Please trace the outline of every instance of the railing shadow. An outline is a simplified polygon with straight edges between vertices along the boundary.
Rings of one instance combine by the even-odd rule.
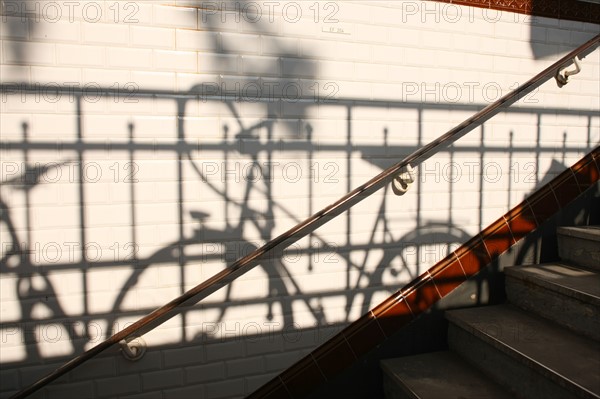
[[[0,193],[0,226],[3,230],[0,273],[15,294],[11,299],[18,311],[0,321],[3,349],[2,374],[8,377],[26,367],[36,367],[42,375],[66,359],[85,350],[195,284],[276,236],[277,231],[316,212],[330,195],[329,191],[347,193],[368,174],[363,169],[377,172],[425,144],[428,111],[477,112],[483,104],[435,104],[406,101],[371,101],[357,98],[285,97],[281,92],[264,98],[260,93],[232,91],[222,81],[195,85],[186,91],[140,88],[128,93],[109,87],[93,87],[91,92],[53,86],[42,89],[71,100],[75,138],[32,137],[30,123],[25,118],[18,129],[0,139],[0,152],[21,161],[4,164]],[[235,341],[246,353],[260,354],[285,350],[298,357],[374,306],[378,299],[395,291],[466,240],[485,223],[486,154],[536,154],[532,177],[538,180],[539,160],[556,154],[556,146],[542,144],[540,136],[533,146],[488,144],[484,125],[479,143],[460,144],[442,152],[449,162],[423,171],[412,196],[409,216],[401,213],[386,191],[369,202],[371,209],[357,208],[347,213],[334,232],[312,233],[307,239],[261,264],[253,279],[237,281],[199,305],[184,308],[175,330],[175,341],[151,346],[179,365],[218,363],[235,355],[208,355]],[[151,141],[134,120],[122,124],[122,135],[107,143],[90,137],[85,130],[88,98],[163,101],[175,109],[175,137]],[[118,241],[119,256],[95,259],[93,248],[110,249],[113,241],[96,242],[89,232],[96,227],[88,212],[99,204],[89,190],[92,184],[107,182],[90,179],[87,167],[101,154],[123,156],[118,181],[128,187],[122,191],[126,242]],[[53,257],[59,248],[40,261],[38,244],[53,244],[36,238],[39,193],[55,182],[56,171],[73,170],[70,187],[77,221],[73,240],[62,240],[69,245],[67,259]],[[139,188],[145,180],[137,174],[148,153],[171,160],[175,169],[168,194],[157,189],[151,194],[166,197],[176,209],[173,219],[162,223],[174,226],[175,234],[162,236],[157,249],[145,244],[143,236],[153,224],[139,219],[154,211],[141,208],[154,199]],[[474,222],[456,216],[452,210],[460,201],[453,164],[467,153],[480,157],[473,172],[478,220]],[[413,112],[400,128],[382,124],[374,132],[358,126],[355,115],[359,109]],[[543,116],[586,116],[590,139],[593,111],[529,106],[510,109],[508,115],[534,115],[540,132]],[[223,126],[198,127],[188,121],[211,104],[226,110],[218,117]],[[99,358],[111,366],[101,368],[97,378],[116,374],[116,370],[142,370],[145,366],[129,364],[112,352]],[[311,108],[336,109],[335,123],[342,127],[333,133],[314,125]],[[18,83],[1,85],[2,97],[39,95],[40,87]],[[251,306],[259,306],[265,316],[228,331],[228,322]],[[289,182],[275,177],[273,165],[291,160],[289,172],[309,170],[308,179],[288,174]],[[92,289],[98,271],[113,270],[124,278],[105,277],[110,295]],[[334,288],[313,289],[330,269],[345,279]],[[234,43],[213,38],[210,46],[220,55],[236,55]],[[431,212],[428,187],[441,183],[438,212]],[[18,376],[19,384],[3,383],[3,390],[14,390],[29,383],[30,374]],[[81,292],[74,294],[65,289],[70,274],[81,285]],[[251,103],[260,109],[259,116],[250,119],[241,108]],[[304,67],[302,77],[316,80],[320,74],[317,68]],[[566,138],[562,144],[562,154],[580,154],[581,147],[570,147]],[[14,46],[17,60],[27,64],[26,47]],[[206,30],[219,31],[218,21],[208,18]],[[63,205],[57,201],[42,209],[51,214]],[[18,32],[22,23],[10,18],[9,31]],[[160,277],[173,281],[162,296]],[[56,159],[39,161],[41,155],[57,150]],[[269,78],[274,63],[258,71]],[[16,343],[14,350],[25,350],[12,356],[5,348]],[[298,194],[280,192],[303,185]],[[396,231],[402,218],[411,227]],[[362,217],[366,211],[374,216],[367,225]],[[187,352],[201,354],[195,360],[186,360]],[[286,54],[289,49],[279,41],[279,53]],[[514,169],[508,169],[508,182],[515,180]],[[53,344],[66,342],[59,351],[51,350]],[[328,311],[326,304],[333,302],[338,307]],[[294,108],[284,117],[283,107]],[[506,208],[512,202],[509,187]],[[556,165],[547,175],[560,171]],[[400,129],[415,125],[408,133]],[[131,297],[147,294],[132,302]],[[148,279],[155,279],[149,290]]]
[[[72,344],[71,354],[80,352],[99,338],[92,336],[97,327],[91,321],[104,320],[103,338],[111,334],[122,318],[136,318],[149,312],[151,308],[128,309],[125,302],[149,270],[164,265],[177,264],[183,277],[185,266],[216,262],[224,266],[257,248],[259,242],[246,237],[259,235],[261,240],[270,240],[277,225],[276,214],[280,212],[297,222],[303,217],[272,195],[274,180],[267,169],[261,169],[259,160],[267,158],[271,163],[276,161],[275,151],[303,152],[303,159],[318,159],[319,151],[342,154],[341,159],[348,163],[357,154],[363,154],[365,160],[379,168],[414,150],[414,146],[392,145],[385,141],[382,149],[380,145],[325,144],[312,142],[317,133],[307,124],[307,134],[302,141],[295,137],[288,147],[272,137],[272,121],[263,121],[230,135],[229,128],[222,129],[222,140],[202,144],[204,149],[222,154],[222,159],[245,157],[252,166],[243,177],[244,187],[238,200],[232,196],[227,183],[221,188],[205,174],[195,151],[197,144],[189,141],[183,123],[178,125],[178,141],[173,144],[163,144],[153,149],[177,159],[179,171],[175,186],[180,193],[178,197],[180,238],[141,258],[135,249],[128,259],[94,262],[84,256],[77,262],[38,264],[33,259],[32,238],[18,235],[36,230],[31,217],[31,192],[41,188],[53,169],[67,163],[70,159],[61,159],[42,165],[32,162],[36,153],[55,148],[56,142],[30,139],[27,123],[23,123],[22,140],[1,140],[0,151],[23,154],[24,171],[2,181],[2,224],[10,239],[4,239],[0,269],[4,275],[15,276],[21,317],[18,321],[3,322],[0,327],[4,332],[23,331],[26,356],[22,361],[3,363],[6,369],[49,362],[50,358],[39,351],[40,337],[35,334],[36,326],[53,324],[68,335],[64,337]],[[260,268],[266,280],[266,296],[236,299],[237,281],[229,286],[219,300],[208,300],[198,307],[205,311],[216,311],[210,321],[216,325],[226,322],[228,312],[236,308],[256,304],[265,306],[264,323],[273,323],[275,308],[280,321],[276,329],[287,333],[304,330],[297,322],[294,307],[302,303],[317,329],[335,329],[352,320],[354,312],[365,313],[373,306],[378,294],[394,292],[400,281],[408,282],[423,271],[423,265],[438,261],[471,236],[456,224],[450,210],[446,219],[430,220],[422,212],[422,191],[428,181],[424,179],[417,184],[415,229],[399,236],[389,225],[394,213],[388,212],[390,197],[385,189],[374,212],[375,218],[366,241],[352,243],[352,224],[348,223],[346,229],[347,245],[333,244],[318,233],[312,233],[311,242],[319,242],[319,249],[345,266],[347,283],[344,289],[303,292],[296,265],[289,260],[303,258],[310,261],[321,254],[312,246],[296,247],[262,264]],[[85,310],[78,316],[71,315],[62,306],[61,294],[48,276],[55,273],[79,271],[83,274],[107,267],[126,267],[130,274],[116,291],[117,295],[104,313]],[[187,180],[181,171],[184,164],[190,165],[195,183],[218,196],[228,210],[227,225],[224,229],[208,227],[212,213],[199,202],[189,212],[194,222],[193,234],[184,234],[184,208],[183,193]],[[350,115],[355,105],[395,109],[417,109],[420,116],[429,109],[440,109],[439,105],[384,102],[367,102],[363,100],[339,99],[334,106],[343,105],[348,111],[347,125],[350,132],[353,121]],[[484,144],[456,145],[445,151],[450,163],[464,152],[508,153],[512,157],[532,150],[510,144],[509,148]],[[82,169],[88,154],[104,150],[104,145],[86,141],[81,131],[75,141],[59,143],[62,149],[76,152]],[[136,162],[138,152],[147,150],[147,143],[135,141],[135,124],[129,124],[127,141],[111,143],[111,149],[128,151],[130,163]],[[586,115],[590,118],[596,115],[590,111],[531,108],[516,108],[507,112],[535,114],[539,122],[544,114]],[[164,93],[149,91],[141,94],[155,97],[176,98],[179,121],[185,118],[185,102],[198,98],[195,90],[191,93]],[[542,178],[536,173],[530,177],[542,183],[563,169],[565,156],[581,149],[569,147],[565,135],[561,151],[561,161],[555,160]],[[334,297],[344,297],[345,318],[329,318],[321,302]],[[136,239],[136,183],[131,181],[129,191],[132,249],[140,246]],[[11,207],[17,192],[23,193],[26,226],[17,227]],[[184,321],[180,326],[183,345],[192,345],[199,340],[209,342],[216,339],[205,332],[186,335],[187,326]],[[85,188],[88,184],[81,173],[75,183],[80,194],[78,204],[80,215],[93,204],[86,204]],[[533,150],[538,159],[549,153],[556,154],[556,146],[546,147],[538,140]],[[455,200],[452,188],[454,179],[450,173],[446,182],[451,191],[445,209],[452,210]],[[199,245],[211,245],[211,251],[193,255],[193,248]],[[80,227],[81,247],[86,246],[86,225],[83,221]],[[251,197],[252,192],[264,201],[261,209],[257,209]],[[37,305],[43,305],[47,312],[41,319],[34,311]],[[484,198],[479,196],[480,226],[483,222]],[[179,289],[184,292],[186,284],[199,283],[181,277]],[[478,179],[485,179],[485,161],[479,165]],[[452,108],[476,111],[477,105],[459,105]],[[266,130],[266,140],[259,140],[254,130]],[[398,282],[387,286],[385,275],[396,277]],[[182,319],[199,308],[184,308]],[[86,116],[79,112],[76,117],[80,122]],[[235,103],[223,101],[231,110]],[[313,202],[314,189],[306,201]],[[345,178],[349,185],[352,179],[349,172]],[[308,275],[317,273],[308,265]],[[509,169],[509,182],[515,178]],[[510,189],[506,204],[511,204]],[[83,292],[86,297],[95,293]],[[230,211],[237,208],[237,216]]]

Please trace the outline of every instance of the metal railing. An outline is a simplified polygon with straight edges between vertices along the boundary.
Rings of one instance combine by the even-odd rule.
[[[430,143],[422,147],[331,204],[249,254],[239,259],[230,266],[117,333],[56,369],[36,382],[13,395],[14,399],[26,397],[114,345],[142,335],[175,316],[181,307],[193,305],[227,285],[259,264],[274,252],[282,251],[291,244],[306,236],[382,188],[409,167],[415,167],[450,145],[503,110],[507,108],[549,80],[558,76],[560,71],[571,64],[577,58],[581,59],[596,49],[600,42],[600,35],[597,35],[550,66],[516,89],[492,103]]]

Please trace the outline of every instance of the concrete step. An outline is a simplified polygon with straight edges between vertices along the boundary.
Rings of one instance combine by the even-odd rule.
[[[437,399],[441,398],[452,399],[509,399],[514,397],[488,378],[481,372],[467,363],[454,353],[445,351],[385,360],[380,363],[384,374],[384,391],[386,399]]]
[[[586,270],[562,264],[545,264],[541,265],[506,267],[504,270],[506,278],[505,285],[508,300],[521,308],[552,320],[577,332],[600,341],[600,271]]]
[[[517,392],[522,398],[546,398],[550,399],[581,398],[600,398],[600,343],[577,334],[548,320],[524,311],[512,305],[493,306],[449,311],[445,315],[450,322],[448,340],[450,349],[457,353],[512,392]]]
[[[565,262],[597,270],[600,270],[600,226],[584,226],[580,227],[558,227],[557,232],[559,257]]]

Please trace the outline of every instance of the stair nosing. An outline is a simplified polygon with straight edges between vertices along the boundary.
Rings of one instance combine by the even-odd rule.
[[[469,381],[475,381],[475,385],[497,395],[508,398],[512,396],[509,391],[488,376],[479,369],[463,359],[459,354],[449,350],[442,350],[397,358],[385,359],[380,362],[382,368],[387,376],[393,378],[393,382],[398,382],[403,390],[410,396],[416,399],[430,397],[431,393],[423,391],[423,383],[416,380],[401,366],[395,366],[390,363],[397,360],[405,362],[413,362],[418,358],[417,363],[425,361],[426,363],[435,362],[439,363],[440,361],[447,366],[449,362],[452,366],[460,371],[458,375],[454,374],[458,379],[446,380],[455,382],[459,381],[458,387],[466,381],[463,377],[467,376]],[[425,374],[426,378],[431,378],[426,372]],[[440,378],[445,379],[449,376],[445,375]],[[449,369],[444,369],[447,374]],[[452,394],[456,394],[455,390]]]
[[[541,374],[549,377],[548,378],[569,390],[576,388],[596,398],[600,398],[600,392],[596,393],[574,381],[571,378],[524,353],[520,350],[511,346],[502,340],[489,334],[467,321],[464,321],[459,317],[453,314],[462,310],[446,311],[446,317],[449,322],[480,339],[503,353],[528,367],[539,372],[544,369],[547,372]],[[523,310],[511,304],[506,304],[472,309],[480,309],[504,307],[520,314],[528,318],[534,319],[546,325],[554,325],[556,329],[573,337],[592,342],[593,341],[581,335],[572,332],[559,325],[532,313]]]
[[[421,399],[418,395],[404,383],[402,379],[395,375],[393,371],[389,365],[384,361],[389,359],[385,359],[380,362],[380,366],[383,370],[384,374],[388,375],[389,377],[393,378],[394,382],[400,385],[400,387],[404,392],[407,395],[415,399]]]
[[[557,234],[560,235],[572,237],[580,239],[584,239],[590,241],[600,241],[600,231],[597,227],[591,226],[561,226],[557,228]]]
[[[516,357],[511,354],[517,354],[521,359],[525,359],[527,361],[526,366],[530,367],[527,363],[536,365],[539,368],[544,369],[547,373],[552,375],[557,378],[550,378],[555,381],[566,381],[570,384],[580,389],[593,396],[600,398],[600,396],[592,391],[549,367],[545,365],[541,362],[528,355],[521,351],[512,347],[504,342],[495,339],[496,343],[508,350],[503,350],[501,351],[516,359]],[[494,339],[494,337],[486,334],[489,338]],[[498,348],[498,345],[494,345],[494,347]]]
[[[576,269],[584,270],[597,275],[600,277],[600,274],[592,270],[571,266],[562,262],[554,262],[540,265],[517,266],[507,267],[504,270],[507,277],[513,278],[529,282],[537,285],[545,289],[556,292],[561,294],[596,306],[600,306],[600,296],[568,286],[552,280],[544,278],[541,276],[528,273],[528,268],[535,268],[535,266],[554,265]]]

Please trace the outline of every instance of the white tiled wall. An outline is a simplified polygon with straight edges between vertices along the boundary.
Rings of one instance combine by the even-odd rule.
[[[2,398],[30,383],[68,359],[211,276],[241,256],[283,232],[500,97],[600,31],[597,25],[537,18],[434,2],[397,1],[315,2],[301,1],[27,1],[1,1],[0,77],[2,82],[0,130],[1,198],[0,353]],[[538,184],[574,162],[600,142],[598,78],[600,70],[598,50],[583,60],[583,71],[561,90],[551,81],[417,169],[418,181],[404,198],[397,198],[385,189],[292,246],[280,257],[256,269],[143,337],[149,348],[143,359],[132,364],[113,349],[40,392],[36,397],[208,397],[243,397],[423,271],[523,199]]]

